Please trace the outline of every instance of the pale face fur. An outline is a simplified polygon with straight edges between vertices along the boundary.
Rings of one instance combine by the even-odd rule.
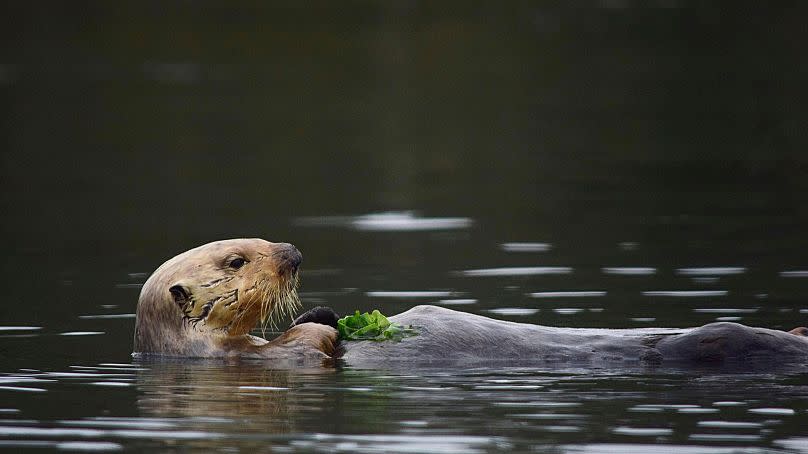
[[[167,261],[154,272],[144,285],[138,302],[135,338],[135,352],[190,356],[219,356],[215,350],[235,338],[245,337],[260,322],[275,322],[282,318],[291,317],[300,306],[296,291],[298,281],[297,272],[302,256],[294,246],[286,243],[273,243],[260,239],[236,239],[209,243],[181,254]]]

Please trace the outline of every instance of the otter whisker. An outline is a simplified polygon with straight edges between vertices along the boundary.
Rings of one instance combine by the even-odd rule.
[[[288,316],[291,319],[301,306],[297,290],[299,283],[298,275],[296,273],[290,277],[279,282],[264,281],[261,310],[261,323],[262,334],[265,336],[267,326],[277,329],[279,321]]]

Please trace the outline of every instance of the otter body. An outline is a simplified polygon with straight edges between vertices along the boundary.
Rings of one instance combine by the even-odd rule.
[[[649,328],[645,329],[596,329],[551,327],[503,321],[435,306],[423,305],[391,317],[391,321],[415,327],[420,334],[396,342],[382,341],[343,342],[344,360],[349,364],[383,363],[388,361],[473,363],[483,359],[516,362],[566,361],[583,362],[637,361],[655,363],[663,361],[686,361],[709,362],[738,359],[768,359],[773,355],[780,358],[808,359],[808,338],[786,332],[725,322],[706,325],[698,328],[678,329]]]
[[[300,306],[296,291],[298,269],[303,255],[288,243],[272,243],[259,239],[236,239],[210,243],[180,254],[161,265],[144,284],[137,306],[133,355],[159,355],[179,357],[238,357],[277,360],[322,361],[340,357],[350,365],[371,366],[405,362],[472,362],[504,360],[512,363],[546,361],[606,362],[633,361],[656,363],[663,361],[686,361],[709,362],[738,359],[786,359],[808,360],[808,339],[805,328],[796,328],[791,333],[730,323],[715,323],[691,329],[582,329],[549,327],[503,321],[433,306],[419,306],[389,318],[394,322],[415,327],[419,334],[396,341],[338,342],[335,314],[330,309],[318,308],[303,314],[290,329],[272,341],[249,335],[249,331],[260,322],[268,323],[279,317],[292,315]]]

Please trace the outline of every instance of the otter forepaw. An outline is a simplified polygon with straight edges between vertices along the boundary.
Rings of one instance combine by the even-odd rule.
[[[333,327],[333,328],[337,328],[337,323],[339,316],[335,311],[328,307],[315,307],[297,317],[291,324],[290,328],[301,324],[310,322]]]
[[[338,334],[337,330],[329,326],[313,323],[303,323],[292,327],[275,340],[272,344],[292,346],[292,348],[303,348],[304,351],[316,351],[333,358],[337,354],[338,338]]]

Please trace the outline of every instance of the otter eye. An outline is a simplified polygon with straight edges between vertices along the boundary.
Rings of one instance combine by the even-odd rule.
[[[234,269],[238,269],[245,265],[246,264],[246,260],[240,257],[236,257],[238,258],[235,258],[229,262],[229,267],[233,268]]]

